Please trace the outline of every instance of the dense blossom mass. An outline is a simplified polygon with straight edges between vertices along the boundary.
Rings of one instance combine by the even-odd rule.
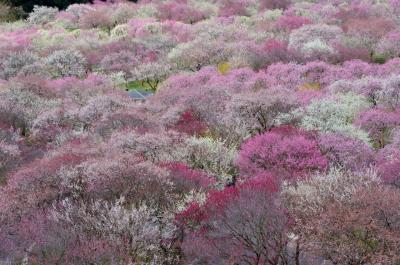
[[[122,0],[69,5],[65,10],[37,5],[25,19],[14,20],[6,14],[10,8],[4,3],[0,7],[0,73],[0,264],[15,265],[228,265],[399,265],[400,259],[400,1],[396,0],[153,0],[141,0],[136,3]]]

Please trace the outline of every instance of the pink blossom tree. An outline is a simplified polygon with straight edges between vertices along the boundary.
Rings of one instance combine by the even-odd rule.
[[[263,134],[254,136],[247,141],[241,146],[237,162],[240,172],[243,176],[250,177],[263,172],[271,172],[281,179],[294,181],[303,178],[308,174],[317,171],[326,171],[328,162],[319,149],[316,141],[311,133],[304,131],[288,127],[281,127]]]
[[[158,15],[161,20],[168,20],[181,21],[187,23],[194,23],[205,18],[206,14],[202,13],[201,11],[197,10],[189,5],[187,0],[180,0],[176,1],[172,1],[161,3],[157,6],[158,11]]]
[[[395,160],[385,162],[385,163],[380,164],[378,168],[378,172],[384,183],[389,184],[387,185],[392,185],[398,188],[400,187],[400,176],[399,172],[400,166],[400,159],[393,159]]]
[[[399,110],[392,111],[379,108],[375,108],[363,112],[359,114],[359,118],[355,121],[361,128],[368,132],[376,147],[381,148],[385,147],[390,140],[392,131],[395,128],[400,125],[400,115]]]
[[[322,152],[329,161],[330,166],[333,166],[345,169],[346,170],[361,170],[366,168],[372,165],[375,161],[375,155],[373,149],[364,142],[358,139],[351,138],[340,134],[334,133],[329,133],[320,135],[318,140],[318,144]]]

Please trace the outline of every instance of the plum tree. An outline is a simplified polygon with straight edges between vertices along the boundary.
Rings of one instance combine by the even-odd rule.
[[[295,181],[304,177],[308,174],[317,171],[326,171],[328,162],[319,149],[317,143],[313,138],[312,134],[305,131],[299,130],[289,127],[281,127],[274,130],[252,137],[241,146],[239,153],[237,162],[241,174],[250,178],[262,172],[269,172],[276,175],[279,179],[286,180]]]

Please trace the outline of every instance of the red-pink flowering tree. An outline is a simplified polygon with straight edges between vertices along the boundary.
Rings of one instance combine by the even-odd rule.
[[[180,118],[172,128],[177,131],[185,133],[191,135],[199,135],[204,134],[207,130],[207,125],[191,110],[186,110],[180,117]]]
[[[193,205],[176,217],[178,223],[183,229],[183,238],[182,247],[186,263],[200,260],[207,263],[218,264],[230,263],[249,264],[269,264],[278,265],[286,261],[287,257],[288,232],[291,225],[291,220],[282,206],[276,193],[278,187],[270,179],[265,178],[253,180],[235,187],[228,188],[211,194],[203,206]]]
[[[203,172],[198,170],[192,169],[183,163],[173,162],[171,163],[167,163],[161,166],[166,168],[169,172],[169,177],[175,185],[179,192],[183,194],[189,192],[193,190],[199,190],[203,189],[206,190],[210,188],[211,186],[215,184],[215,179],[207,175]]]
[[[281,179],[293,180],[300,179],[310,173],[317,171],[326,171],[328,162],[319,149],[316,141],[311,133],[290,127],[279,127],[263,134],[252,137],[241,146],[237,162],[241,174],[247,177],[251,177],[262,172],[270,172],[277,175]]]

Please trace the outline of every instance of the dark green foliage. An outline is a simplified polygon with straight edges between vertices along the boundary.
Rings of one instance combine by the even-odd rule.
[[[19,19],[19,18],[24,16],[24,13],[22,9],[23,8],[11,6],[10,2],[6,0],[0,0],[0,22],[11,22]]]
[[[21,6],[25,12],[31,12],[35,4],[36,5],[53,7],[57,7],[60,9],[66,9],[69,5],[77,3],[83,3],[94,2],[91,0],[9,0],[9,3],[17,7]],[[130,2],[137,2],[137,0],[134,0]],[[0,0],[1,3],[4,0]]]
[[[67,8],[70,4],[79,3],[84,3],[91,2],[88,0],[26,0],[10,0],[10,3],[15,6],[21,6],[25,12],[31,12],[35,4],[36,5],[53,7],[57,7],[61,9],[63,9]]]
[[[372,60],[374,63],[383,64],[385,63],[387,59],[385,55],[381,54],[373,54],[372,56]]]

